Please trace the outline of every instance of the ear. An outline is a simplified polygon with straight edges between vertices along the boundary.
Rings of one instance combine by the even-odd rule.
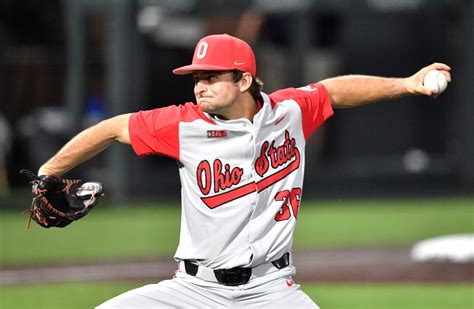
[[[252,75],[250,73],[246,72],[244,73],[243,73],[242,77],[239,82],[240,86],[240,91],[243,93],[247,91],[250,87],[252,83],[253,79]]]

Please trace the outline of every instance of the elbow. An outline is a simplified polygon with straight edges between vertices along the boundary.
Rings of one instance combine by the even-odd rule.
[[[130,114],[123,114],[115,117],[104,120],[98,124],[104,129],[108,136],[111,140],[127,144],[130,144],[130,139],[128,127],[129,122]]]
[[[350,101],[345,97],[342,95],[333,93],[329,93],[329,94],[331,105],[334,109],[343,109],[352,107],[352,105]]]
[[[320,82],[323,84],[327,91],[330,99],[331,105],[334,109],[342,109],[351,107],[351,106],[348,101],[346,96],[337,88],[337,80],[333,79],[327,79]]]
[[[346,101],[342,100],[335,99],[331,98],[331,106],[335,109],[344,109],[352,107],[353,105]]]

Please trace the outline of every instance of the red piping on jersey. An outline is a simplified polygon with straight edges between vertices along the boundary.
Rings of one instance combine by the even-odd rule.
[[[201,198],[204,203],[210,208],[212,209],[222,205],[236,199],[240,198],[256,191],[256,185],[254,181],[245,185],[223,193],[209,197]]]

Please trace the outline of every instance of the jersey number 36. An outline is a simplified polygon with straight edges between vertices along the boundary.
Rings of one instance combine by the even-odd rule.
[[[283,202],[281,208],[275,216],[275,221],[282,221],[287,220],[293,215],[297,220],[299,207],[300,206],[301,194],[302,191],[301,188],[293,188],[291,191],[287,190],[281,191],[277,193],[275,197],[275,201]]]

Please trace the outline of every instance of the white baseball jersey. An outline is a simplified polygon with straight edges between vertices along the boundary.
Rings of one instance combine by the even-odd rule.
[[[177,260],[198,260],[201,265],[215,269],[239,267],[252,267],[277,259],[290,250],[302,195],[305,157],[305,143],[312,133],[328,118],[333,114],[328,93],[322,84],[312,84],[305,87],[283,89],[268,95],[262,93],[263,101],[262,107],[251,122],[246,119],[223,120],[202,112],[197,104],[189,103],[133,113],[130,119],[129,128],[132,147],[139,156],[157,154],[171,157],[178,161],[180,178],[182,186],[182,208],[180,238],[175,256]]]

